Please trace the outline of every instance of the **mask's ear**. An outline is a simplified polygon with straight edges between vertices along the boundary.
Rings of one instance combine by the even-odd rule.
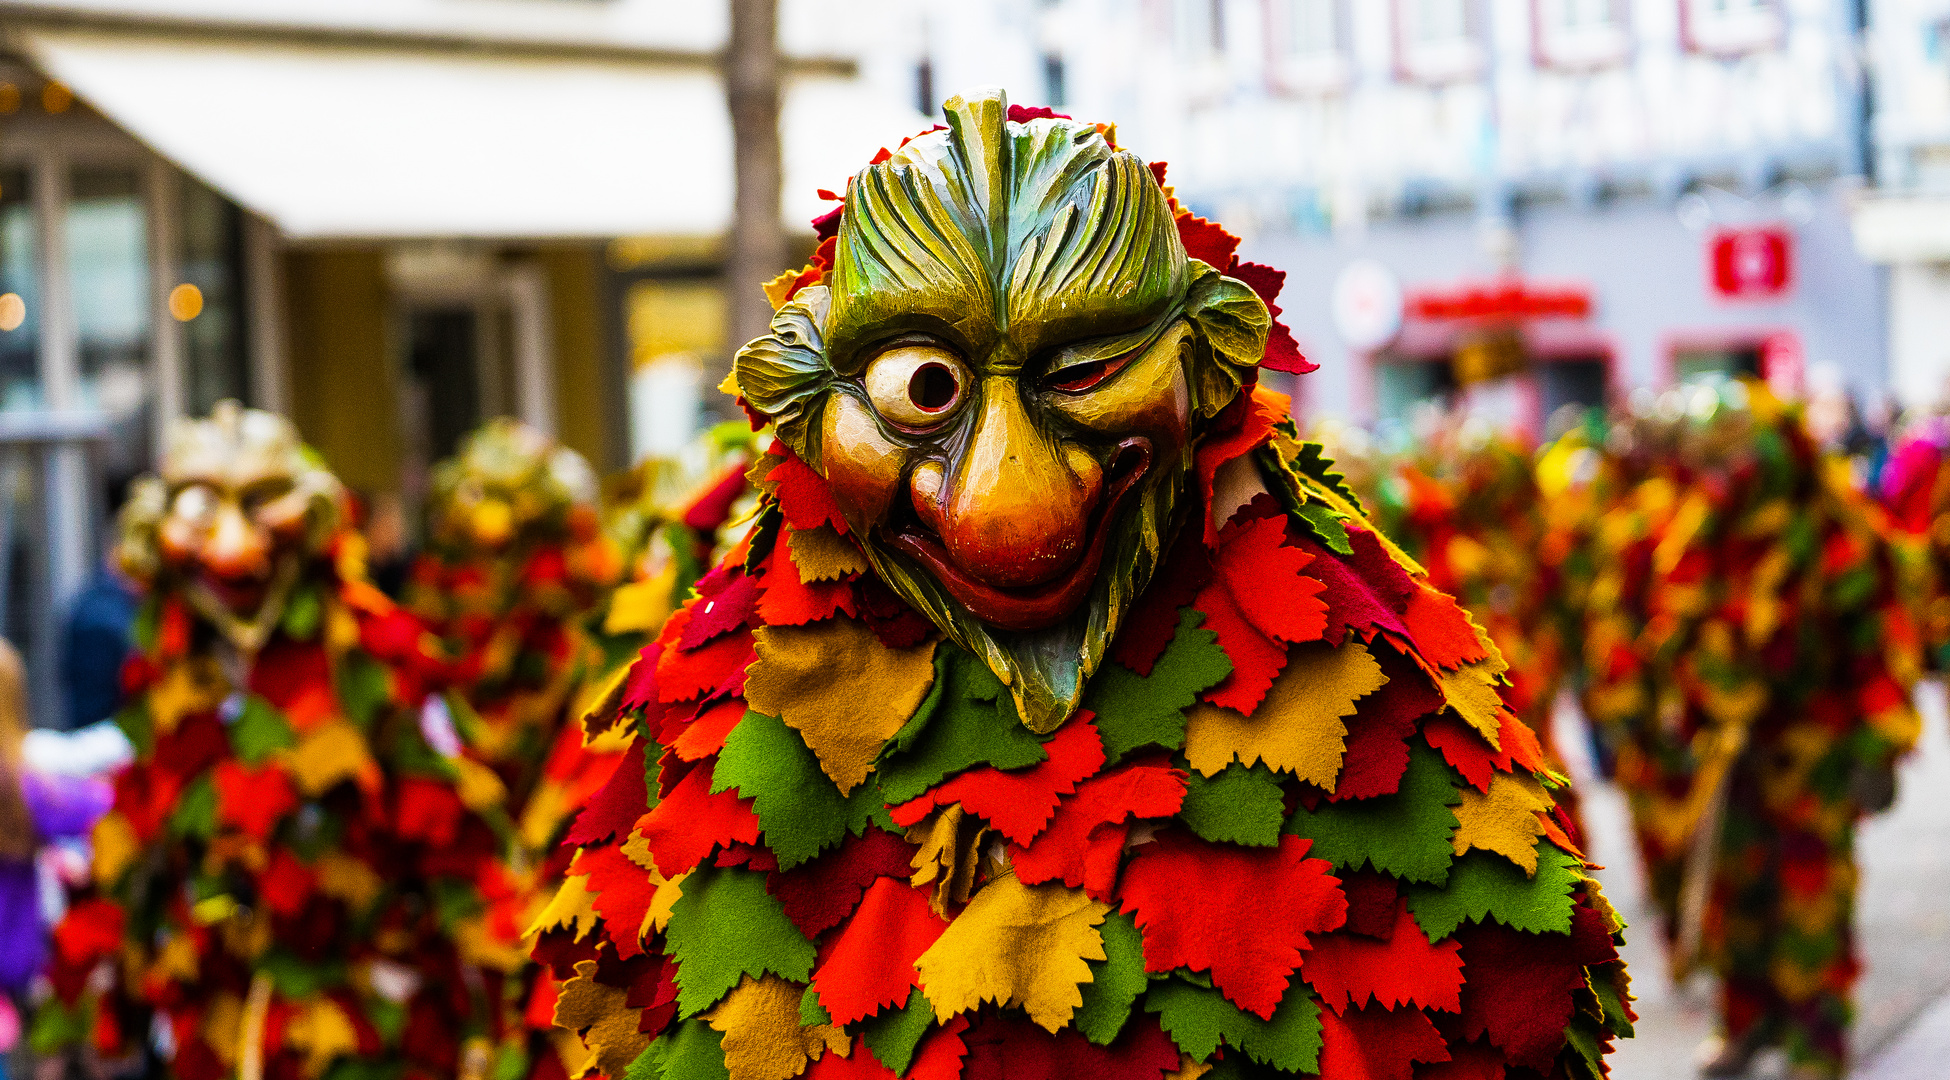
[[[779,435],[801,458],[813,459],[809,452],[814,406],[835,379],[826,358],[823,330],[828,314],[830,291],[822,285],[803,288],[776,314],[769,333],[748,343],[734,358],[733,373],[737,391],[753,409],[771,418],[777,425]]]
[[[1208,418],[1216,415],[1230,403],[1249,373],[1263,358],[1272,318],[1263,300],[1247,284],[1224,275],[1199,259],[1188,259],[1190,283],[1185,303],[1185,317],[1193,324],[1200,347],[1194,351],[1194,370],[1191,374],[1199,413]]]

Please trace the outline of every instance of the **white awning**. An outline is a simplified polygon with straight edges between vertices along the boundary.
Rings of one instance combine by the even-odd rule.
[[[620,61],[476,57],[393,50],[160,38],[137,33],[36,29],[22,35],[35,62],[92,106],[179,166],[298,239],[482,238],[497,239],[720,234],[728,227],[732,207],[732,140],[723,90],[714,72]],[[838,189],[881,148],[928,126],[919,114],[884,100],[859,80],[805,75],[790,82],[781,125],[785,152],[785,222],[797,229],[830,206],[813,195],[816,188]]]
[[[1852,215],[1853,232],[1858,252],[1868,261],[1879,263],[1950,262],[1950,197],[1902,196],[1861,197],[1855,202]]]

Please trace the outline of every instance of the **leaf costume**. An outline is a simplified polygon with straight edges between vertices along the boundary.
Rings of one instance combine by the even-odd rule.
[[[446,676],[444,661],[419,622],[366,581],[362,540],[344,525],[344,491],[281,418],[231,404],[174,428],[158,476],[141,480],[120,517],[122,566],[148,589],[124,681],[130,703],[116,719],[135,747],[136,762],[116,779],[114,807],[94,830],[94,888],[77,898],[54,933],[53,999],[37,1018],[36,1044],[45,1049],[88,1038],[110,1058],[141,1052],[154,1013],[169,1073],[183,1080],[482,1075],[488,1010],[474,970],[491,943],[484,903],[505,881],[498,832],[507,828],[499,781],[462,753],[425,702]]]
[[[1617,779],[1630,798],[1638,839],[1679,971],[1701,962],[1721,976],[1723,1026],[1740,1053],[1783,1043],[1794,1061],[1824,1075],[1841,1073],[1857,963],[1851,938],[1855,822],[1893,800],[1893,760],[1913,744],[1919,727],[1909,694],[1920,669],[1920,639],[1898,584],[1894,553],[1880,511],[1852,488],[1844,464],[1819,452],[1802,428],[1798,410],[1775,402],[1758,383],[1725,387],[1702,414],[1670,421],[1642,418],[1612,439],[1615,476],[1635,477],[1591,532],[1597,547],[1584,639],[1588,710],[1617,748]]]
[[[1630,1024],[1616,920],[1555,813],[1537,741],[1497,696],[1505,665],[1478,626],[1367,522],[1316,446],[1297,440],[1284,398],[1254,385],[1260,363],[1307,367],[1270,317],[1282,274],[1235,258],[1236,237],[1176,207],[1154,167],[1115,147],[1110,132],[991,96],[948,101],[948,128],[913,138],[856,176],[811,268],[783,279],[774,331],[739,353],[731,387],[779,436],[752,472],[763,493],[758,519],[636,661],[610,721],[635,733],[629,759],[580,819],[569,881],[539,921],[537,954],[564,982],[554,1018],[588,1048],[578,1071],[639,1078],[1422,1076],[1601,1075],[1603,1049]]]

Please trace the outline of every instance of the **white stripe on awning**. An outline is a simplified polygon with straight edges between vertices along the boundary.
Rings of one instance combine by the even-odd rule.
[[[467,57],[294,45],[164,39],[134,33],[34,30],[23,35],[34,61],[99,111],[190,173],[273,222],[294,239],[379,239],[415,237],[594,238],[647,234],[702,236],[724,232],[732,209],[731,127],[721,85],[712,73],[603,61]],[[789,84],[782,123],[786,170],[784,218],[794,229],[830,207],[812,193],[822,187],[836,190],[879,149],[928,126],[921,115],[881,99],[858,80],[805,76]]]

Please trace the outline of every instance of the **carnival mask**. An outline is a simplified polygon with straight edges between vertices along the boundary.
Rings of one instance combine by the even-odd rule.
[[[855,176],[846,197],[831,271],[819,286],[803,288],[777,314],[770,333],[739,352],[734,378],[749,405],[777,421],[779,437],[826,478],[853,534],[882,578],[956,642],[981,656],[1009,686],[1025,723],[1041,733],[1071,716],[1130,603],[1143,591],[1177,525],[1196,442],[1260,362],[1271,319],[1252,289],[1184,253],[1167,196],[1141,158],[1114,147],[1099,128],[1053,117],[1011,122],[1001,93],[947,101],[947,128],[920,136]]]
[[[560,446],[544,434],[511,418],[494,419],[469,437],[458,455],[439,464],[433,474],[430,526],[437,545],[494,554],[525,534],[539,528],[558,535],[575,527],[590,532],[596,528],[597,481],[587,462],[573,450]]]
[[[302,444],[289,422],[278,416],[224,401],[207,420],[178,420],[171,430],[158,475],[141,479],[122,513],[120,558],[127,573],[146,582],[166,577],[183,586],[192,605],[236,647],[248,653],[260,648],[280,618],[306,558],[320,553],[342,515],[343,487]]]

